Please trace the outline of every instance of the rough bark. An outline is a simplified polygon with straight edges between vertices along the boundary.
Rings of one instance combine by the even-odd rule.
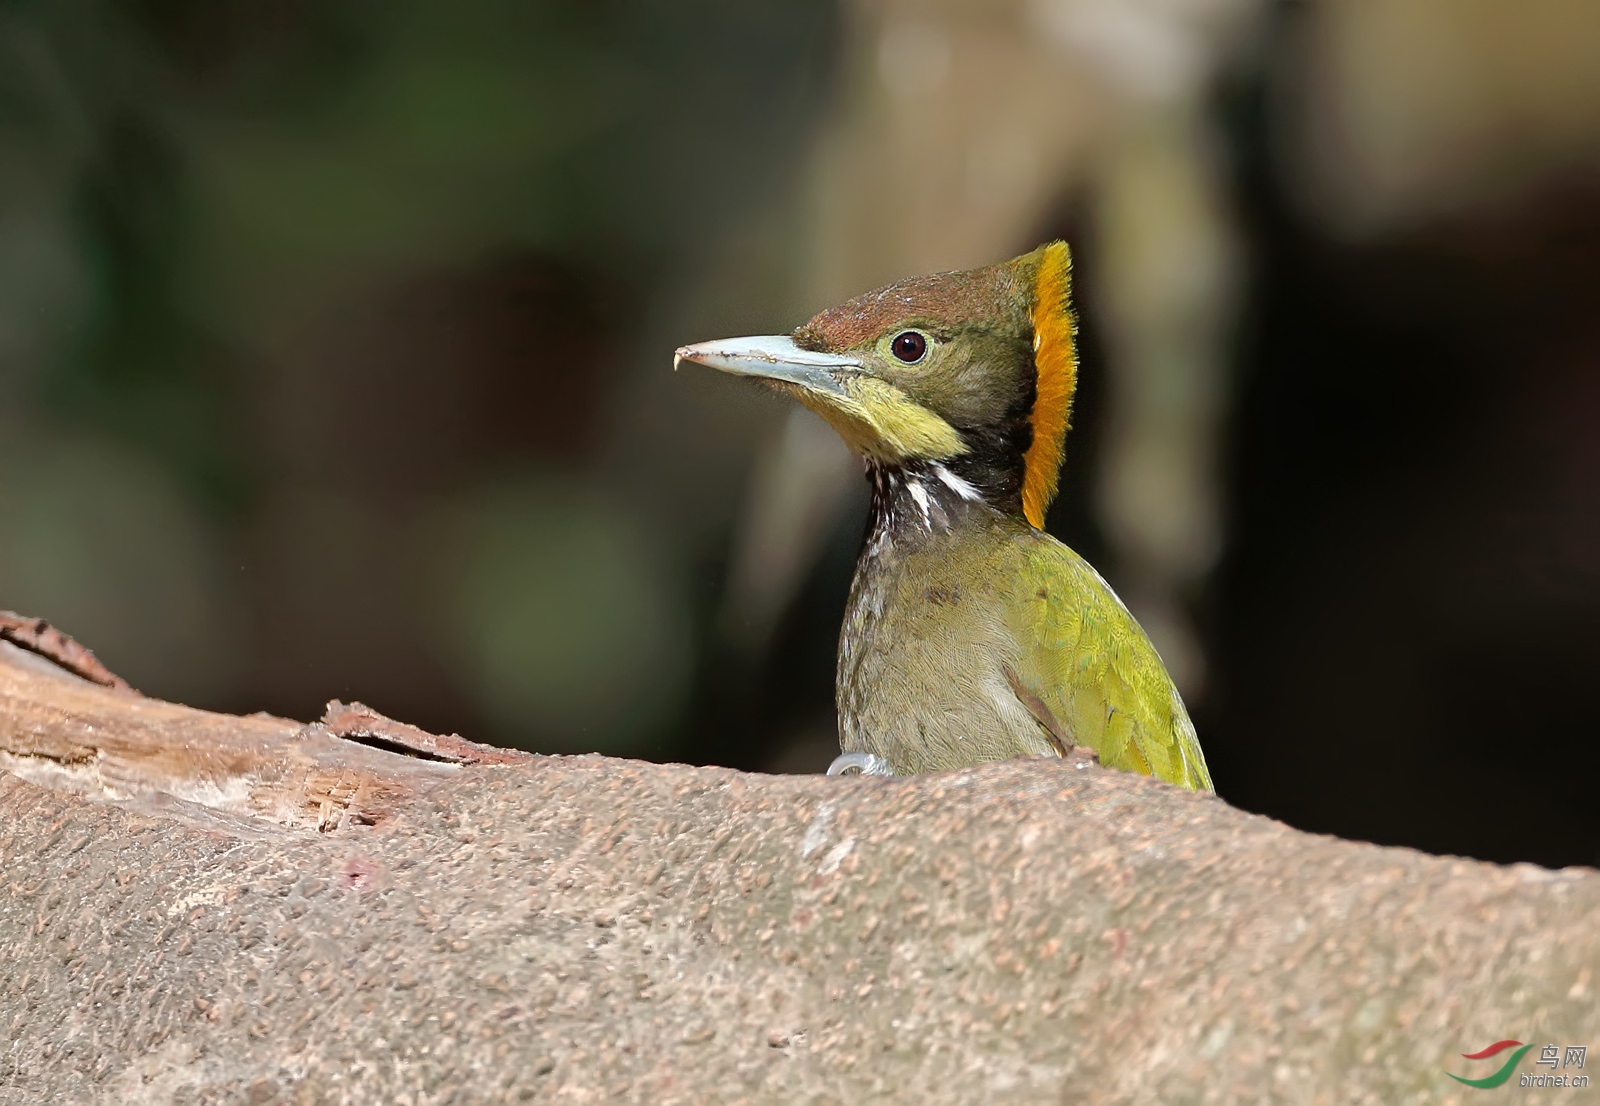
[[[63,670],[46,643],[8,638],[0,653],[0,1103],[856,1102],[1465,1102],[1480,1094],[1444,1074],[1486,1075],[1495,1064],[1459,1058],[1498,1039],[1592,1045],[1600,958],[1600,873],[1489,865],[1307,835],[1208,798],[1080,761],[1026,761],[919,779],[775,777],[592,757],[529,757],[424,734],[359,707],[335,706],[319,725],[194,711]]]

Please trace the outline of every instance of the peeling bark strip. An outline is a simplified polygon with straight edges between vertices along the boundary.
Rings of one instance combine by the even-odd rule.
[[[637,1102],[660,1103],[995,1103],[1469,1102],[1449,1075],[1482,1075],[1460,1056],[1500,1039],[1591,1045],[1600,1017],[1600,873],[1489,865],[1310,836],[1146,778],[1052,757],[916,779],[776,777],[593,757],[513,757],[504,765],[418,759],[336,736],[340,732],[451,750],[352,703],[317,724],[211,714],[86,684],[9,647],[0,648],[0,1027],[0,1104]]]
[[[186,813],[195,823],[234,825],[253,835],[298,827],[331,830],[383,821],[401,800],[424,793],[460,770],[458,766],[395,753],[339,739],[323,727],[262,715],[235,717],[204,712],[76,679],[0,642],[0,768],[35,783],[73,792],[88,801],[108,801],[152,813]]]
[[[47,659],[69,672],[95,684],[124,691],[134,691],[129,684],[106,668],[91,651],[43,619],[31,618],[9,611],[0,610],[0,638]]]
[[[435,735],[414,726],[393,720],[358,702],[347,704],[332,699],[327,705],[320,723],[334,736],[405,755],[455,764],[516,764],[532,758],[529,753],[477,744],[455,735]]]

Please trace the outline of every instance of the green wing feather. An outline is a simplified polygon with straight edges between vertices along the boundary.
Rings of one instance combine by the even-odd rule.
[[[1212,791],[1212,784],[1193,725],[1160,658],[1140,626],[1097,572],[1068,547],[1041,533],[1036,541],[1020,543],[1017,620],[1012,628],[1021,647],[1017,675],[1021,683],[1054,715],[1054,719],[1076,744],[1091,746],[1106,766],[1144,773],[1196,790]]]

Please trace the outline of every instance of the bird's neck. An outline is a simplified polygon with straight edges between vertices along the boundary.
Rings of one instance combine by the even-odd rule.
[[[936,461],[913,461],[900,464],[890,464],[868,459],[865,472],[872,493],[867,541],[869,547],[909,542],[918,543],[957,530],[979,518],[990,519],[1004,511],[994,501],[994,489],[974,482],[951,463]]]

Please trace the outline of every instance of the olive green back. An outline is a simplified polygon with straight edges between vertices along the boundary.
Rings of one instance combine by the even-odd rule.
[[[1014,569],[1018,580],[1010,610],[1012,629],[1021,645],[1018,676],[1070,731],[1077,742],[1094,748],[1103,764],[1154,776],[1193,789],[1212,790],[1212,783],[1194,729],[1178,693],[1148,637],[1116,595],[1092,567],[1068,547],[1040,533],[1040,540],[1017,543]]]

